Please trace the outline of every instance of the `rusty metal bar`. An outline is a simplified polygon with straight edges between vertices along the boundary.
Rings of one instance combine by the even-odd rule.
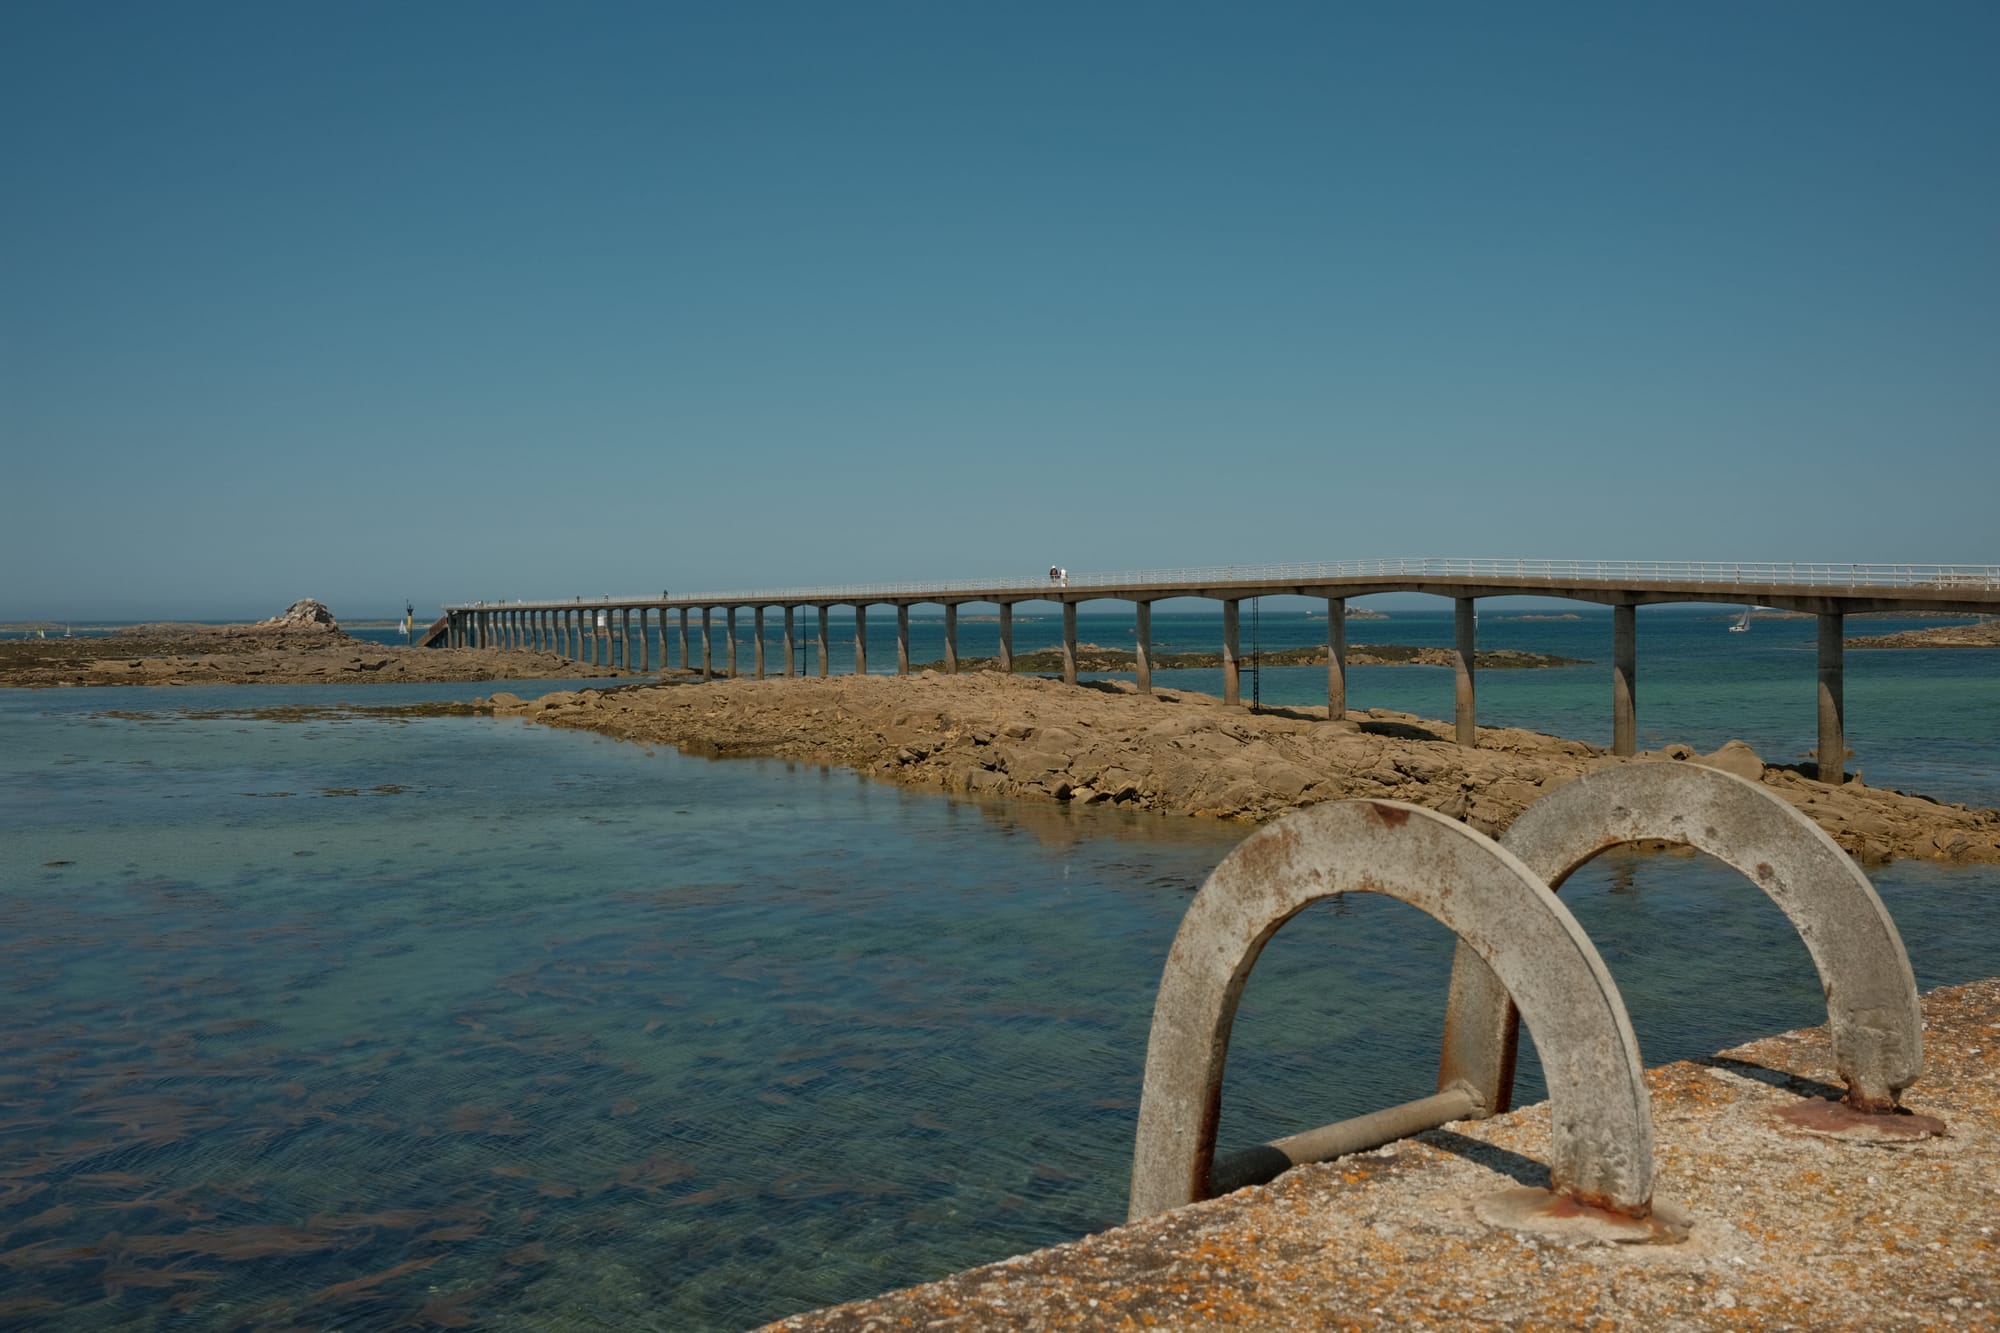
[[[1484,1109],[1469,1084],[1459,1083],[1433,1095],[1329,1124],[1236,1153],[1217,1161],[1210,1172],[1209,1193],[1212,1198],[1255,1184],[1266,1183],[1294,1166],[1323,1161],[1375,1148],[1456,1121],[1483,1117]]]

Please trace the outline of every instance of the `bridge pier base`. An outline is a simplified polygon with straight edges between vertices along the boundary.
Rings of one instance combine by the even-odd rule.
[[[727,637],[726,660],[726,677],[734,680],[738,675],[738,654],[737,607],[731,606],[726,609],[726,629]]]
[[[854,608],[854,634],[855,656],[854,675],[863,676],[867,675],[866,634],[866,605],[857,603]]]
[[[1818,772],[1821,781],[1839,785],[1845,782],[1844,766],[1847,752],[1844,737],[1844,612],[1820,612],[1817,617],[1818,683]]]
[[[689,670],[693,667],[690,655],[690,613],[688,608],[683,607],[680,611],[678,640],[680,665],[683,670]]]
[[[1347,708],[1345,675],[1346,661],[1346,598],[1328,597],[1327,602],[1328,642],[1328,715],[1330,720],[1339,721],[1345,719]]]
[[[638,637],[640,653],[640,671],[645,674],[652,674],[652,644],[649,623],[650,608],[640,607],[639,612]]]
[[[1223,603],[1223,643],[1222,650],[1223,700],[1226,705],[1238,705],[1240,701],[1239,642],[1239,600],[1227,599]]]
[[[633,670],[634,648],[632,629],[632,608],[621,608],[622,652],[621,669],[629,673]]]
[[[1455,598],[1456,739],[1460,746],[1470,748],[1476,745],[1474,664],[1476,651],[1476,614],[1474,597]]]
[[[1013,669],[1013,604],[1009,602],[999,603],[999,669],[1004,673],[1011,673]]]
[[[764,680],[766,676],[765,614],[763,606],[757,606],[753,612],[753,617],[755,636],[754,659],[754,675],[757,680]]]
[[[1636,752],[1636,605],[1618,604],[1613,606],[1613,755],[1630,757]]]
[[[1066,684],[1073,685],[1077,684],[1077,659],[1076,602],[1065,600],[1062,604],[1063,635],[1062,646],[1063,678]]]
[[[1151,678],[1152,668],[1151,659],[1152,605],[1151,601],[1138,601],[1135,606],[1136,619],[1135,634],[1136,684],[1140,694],[1150,694],[1152,687]]]
[[[783,662],[782,675],[787,678],[793,677],[795,669],[795,608],[788,605],[783,608]]]
[[[910,617],[908,604],[898,602],[896,606],[897,620],[897,675],[908,675],[910,668],[909,633]]]
[[[704,682],[713,679],[712,626],[712,609],[704,606],[701,610],[701,676]]]
[[[957,637],[958,603],[946,603],[944,607],[944,658],[946,674],[956,674],[958,669]]]
[[[817,641],[818,663],[818,675],[823,678],[830,675],[829,656],[829,608],[823,605],[818,607],[818,637]]]

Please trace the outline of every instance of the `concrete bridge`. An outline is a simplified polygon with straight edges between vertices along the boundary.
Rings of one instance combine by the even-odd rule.
[[[1844,759],[1844,616],[1864,612],[2000,613],[2000,566],[1498,560],[1425,558],[1197,569],[1168,569],[955,582],[784,588],[561,600],[448,604],[424,645],[526,647],[649,672],[653,667],[650,622],[656,612],[659,667],[669,666],[669,614],[678,613],[679,665],[692,670],[691,619],[699,615],[699,667],[704,680],[718,673],[712,651],[713,617],[720,611],[728,627],[723,675],[738,675],[736,628],[740,611],[754,617],[754,675],[766,676],[766,611],[782,612],[781,675],[793,675],[798,612],[815,610],[819,675],[829,674],[829,608],[853,608],[855,672],[867,672],[866,617],[872,605],[895,608],[898,673],[908,672],[910,608],[928,604],[944,609],[945,671],[957,671],[959,608],[986,603],[998,609],[1001,669],[1012,670],[1014,607],[1026,601],[1061,605],[1063,677],[1077,681],[1076,607],[1094,599],[1135,604],[1137,685],[1151,690],[1151,612],[1156,600],[1203,597],[1223,605],[1222,666],[1225,702],[1240,702],[1239,608],[1243,600],[1282,594],[1324,599],[1327,607],[1329,716],[1343,717],[1347,709],[1345,615],[1348,598],[1391,592],[1420,592],[1448,598],[1455,604],[1456,728],[1460,745],[1475,744],[1475,603],[1481,597],[1530,595],[1610,605],[1613,609],[1612,663],[1613,752],[1632,755],[1636,742],[1636,607],[1669,603],[1751,604],[1815,615],[1818,623],[1818,755]],[[1845,780],[1838,762],[1829,781]]]

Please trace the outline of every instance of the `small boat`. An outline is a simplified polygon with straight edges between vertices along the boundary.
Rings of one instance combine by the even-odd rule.
[[[1741,618],[1738,622],[1728,627],[1731,633],[1749,632],[1752,607],[1746,606]]]

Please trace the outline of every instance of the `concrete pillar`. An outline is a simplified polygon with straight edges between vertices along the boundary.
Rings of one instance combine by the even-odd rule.
[[[1072,685],[1077,684],[1076,645],[1076,603],[1066,599],[1062,604],[1063,633],[1062,646],[1063,676],[1065,683]]]
[[[684,670],[692,670],[692,658],[690,654],[690,608],[681,607],[679,617],[679,630],[678,641],[680,666]]]
[[[581,608],[573,608],[566,613],[570,645],[569,657],[574,661],[582,660],[582,641]]]
[[[1469,748],[1476,745],[1474,662],[1476,650],[1476,622],[1475,599],[1467,597],[1455,598],[1456,739],[1460,745]]]
[[[727,638],[726,661],[726,676],[731,679],[738,677],[738,656],[737,607],[729,606],[726,610],[726,628]]]
[[[787,604],[783,609],[783,650],[784,662],[782,675],[789,678],[794,675],[795,633],[795,608]]]
[[[1011,673],[1013,669],[1012,635],[1013,627],[1013,603],[1001,603],[999,607],[999,669],[1004,673]]]
[[[650,608],[642,606],[639,610],[639,631],[640,669],[642,673],[650,674],[652,670],[652,649],[649,622]]]
[[[829,607],[822,605],[817,608],[818,614],[818,637],[817,642],[818,664],[818,675],[823,678],[828,677],[830,673],[829,652],[830,639],[829,632]]]
[[[1845,782],[1846,743],[1844,737],[1844,612],[1824,612],[1817,615],[1818,677],[1818,760],[1820,780],[1837,785]]]
[[[1327,600],[1328,641],[1328,710],[1330,720],[1344,720],[1347,710],[1347,697],[1345,677],[1347,643],[1346,638],[1346,598],[1330,596]]]
[[[1618,604],[1614,606],[1613,681],[1613,755],[1630,756],[1636,753],[1636,605]]]
[[[958,605],[954,603],[946,603],[944,607],[944,658],[946,674],[956,674],[958,668],[957,659],[957,619]]]
[[[704,606],[701,610],[701,676],[704,681],[713,679],[712,662],[712,608]]]
[[[763,680],[766,676],[765,609],[761,605],[754,608],[753,615],[755,637],[754,658],[754,674],[756,679]]]
[[[909,605],[900,603],[896,605],[897,617],[897,675],[908,675],[910,667],[909,638]]]
[[[1230,599],[1223,602],[1223,647],[1222,652],[1223,696],[1225,704],[1234,705],[1240,703],[1239,640],[1239,600]]]
[[[1151,692],[1152,606],[1151,601],[1138,601],[1136,605],[1135,647],[1137,688],[1142,695]]]
[[[621,608],[622,650],[621,668],[628,672],[633,670],[632,612],[630,607]]]
[[[867,675],[866,642],[866,608],[864,604],[857,603],[854,608],[855,630],[855,675]]]

